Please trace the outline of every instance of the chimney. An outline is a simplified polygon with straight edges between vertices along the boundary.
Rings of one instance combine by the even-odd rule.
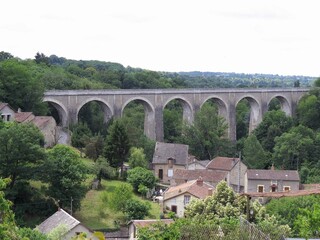
[[[213,188],[208,188],[208,196],[211,196],[213,193]]]
[[[272,163],[271,170],[275,170],[274,165],[274,163],[273,165]]]
[[[196,182],[198,186],[202,186],[203,184],[203,180],[201,176],[197,179],[197,181]]]
[[[173,163],[174,159],[171,157],[169,158],[168,159],[168,166],[169,168],[173,168]]]
[[[18,111],[16,112],[21,113],[22,112],[20,107],[19,109],[18,107]]]

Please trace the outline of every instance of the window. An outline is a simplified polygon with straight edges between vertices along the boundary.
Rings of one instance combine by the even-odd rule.
[[[7,121],[11,121],[10,120],[11,115],[7,115]]]
[[[189,204],[191,197],[190,195],[184,195],[184,205],[185,205]]]
[[[257,188],[257,192],[262,193],[264,192],[264,185],[258,185]]]
[[[283,189],[283,191],[287,192],[291,190],[290,186],[284,186]]]
[[[163,169],[159,169],[158,176],[161,181],[163,178]]]
[[[274,184],[272,185],[271,186],[271,192],[276,192],[277,188],[277,186],[278,185]]]
[[[168,169],[168,177],[172,177],[173,175],[173,169]]]
[[[172,205],[171,207],[171,211],[175,213],[177,213],[177,206],[176,205]]]

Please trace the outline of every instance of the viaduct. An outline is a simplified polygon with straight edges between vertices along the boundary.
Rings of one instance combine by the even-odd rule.
[[[125,107],[132,101],[137,101],[143,104],[145,113],[144,129],[145,135],[151,139],[159,141],[163,141],[164,134],[163,117],[163,111],[166,105],[171,101],[175,99],[179,100],[183,107],[183,119],[188,123],[192,123],[196,112],[199,111],[204,103],[210,100],[214,101],[217,105],[219,110],[219,114],[224,117],[228,125],[228,135],[231,140],[236,140],[236,105],[243,99],[247,99],[251,106],[249,129],[251,132],[261,121],[263,116],[268,110],[268,106],[271,100],[275,98],[279,100],[282,110],[289,116],[294,115],[298,103],[302,96],[310,90],[306,88],[283,88],[279,89],[275,88],[269,89],[233,89],[228,88],[224,89],[149,89],[139,90],[135,89],[107,90],[60,90],[46,91],[43,100],[55,107],[58,112],[62,127],[66,127],[71,123],[77,123],[80,109],[86,104],[92,101],[98,102],[104,113],[104,121],[106,122],[112,117],[118,118],[122,116]]]

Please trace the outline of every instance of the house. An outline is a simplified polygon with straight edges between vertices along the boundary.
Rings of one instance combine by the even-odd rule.
[[[300,179],[298,171],[294,170],[276,170],[272,167],[270,170],[266,170],[248,169],[245,175],[245,185],[244,192],[247,193],[256,192],[260,193],[269,192],[277,192],[298,191],[300,188]],[[263,198],[259,198],[259,202],[263,203],[267,200]]]
[[[190,155],[189,156],[189,161],[188,159],[187,169],[189,170],[202,169],[206,169],[207,164],[211,161],[209,160],[197,160],[194,156]]]
[[[52,215],[39,225],[37,228],[41,233],[46,234],[50,233],[53,230],[60,226],[63,228],[64,232],[62,240],[68,240],[77,235],[81,233],[86,233],[87,236],[93,239],[97,239],[94,235],[93,237],[93,232],[82,224],[80,222],[65,211],[62,209],[60,209]]]
[[[210,161],[207,165],[206,167],[208,170],[212,170],[226,173],[228,174],[227,179],[228,185],[233,188],[234,191],[239,192],[243,192],[245,183],[244,181],[244,177],[247,170],[247,166],[238,158],[221,157],[219,156]]]
[[[188,182],[188,181],[195,180],[201,177],[203,181],[213,186],[214,188],[221,180],[227,181],[228,177],[228,173],[220,171],[203,169],[196,169],[192,170],[184,169],[176,169],[174,172],[172,181],[171,182],[171,186],[173,186]]]
[[[176,186],[169,187],[163,194],[163,204],[164,210],[169,210],[175,213],[179,217],[183,217],[184,215],[185,206],[189,204],[193,199],[203,199],[210,195],[212,195],[213,191],[213,186],[207,183],[203,182],[202,178],[198,178],[197,180],[193,180]]]
[[[10,106],[8,103],[1,103],[0,101],[0,113],[1,117],[4,122],[10,121],[14,121],[15,117],[15,112]]]
[[[174,222],[173,219],[160,219],[158,220],[153,219],[149,220],[133,220],[128,223],[129,233],[129,240],[134,240],[139,238],[137,238],[138,234],[138,229],[141,228],[151,226],[158,223],[170,224]]]
[[[45,148],[54,146],[56,143],[57,130],[57,126],[56,122],[54,118],[50,116],[36,116],[31,112],[21,112],[20,108],[16,113],[7,103],[0,103],[0,108],[1,116],[4,121],[15,121],[19,123],[33,123],[42,133],[44,137],[45,142],[44,144]]]
[[[186,169],[187,164],[189,159],[188,152],[188,145],[180,144],[165,143],[161,142],[156,142],[155,149],[153,157],[152,165],[153,167],[154,175],[159,178],[160,182],[164,183],[169,184],[172,178],[174,170],[179,169]]]

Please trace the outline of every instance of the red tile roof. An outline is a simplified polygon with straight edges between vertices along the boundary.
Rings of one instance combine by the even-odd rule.
[[[25,122],[29,117],[33,115],[33,113],[31,112],[19,112],[15,113],[15,121],[19,122],[20,123]],[[29,119],[28,121],[29,121],[33,119]]]
[[[42,127],[46,125],[52,118],[51,116],[37,116],[31,121],[38,127]]]
[[[220,170],[228,171],[232,170],[232,169],[236,164],[239,160],[239,158],[220,157],[219,156],[210,161],[206,167],[207,169]]]
[[[296,181],[300,181],[300,179],[298,171],[294,170],[262,170],[252,169],[248,169],[247,172],[247,177],[248,179],[257,180],[281,180]]]
[[[175,171],[174,170],[173,179],[182,180],[188,180],[186,181],[194,180],[198,179],[200,177],[206,182],[219,182],[222,180],[224,180],[228,173],[219,171],[204,169],[189,170],[185,169],[177,169]]]
[[[188,193],[200,199],[203,199],[207,197],[209,192],[209,189],[213,189],[214,187],[211,185],[204,182],[201,185],[196,182],[199,180],[192,180],[192,181],[168,188],[164,193],[164,200],[167,200],[180,195],[183,194]]]

